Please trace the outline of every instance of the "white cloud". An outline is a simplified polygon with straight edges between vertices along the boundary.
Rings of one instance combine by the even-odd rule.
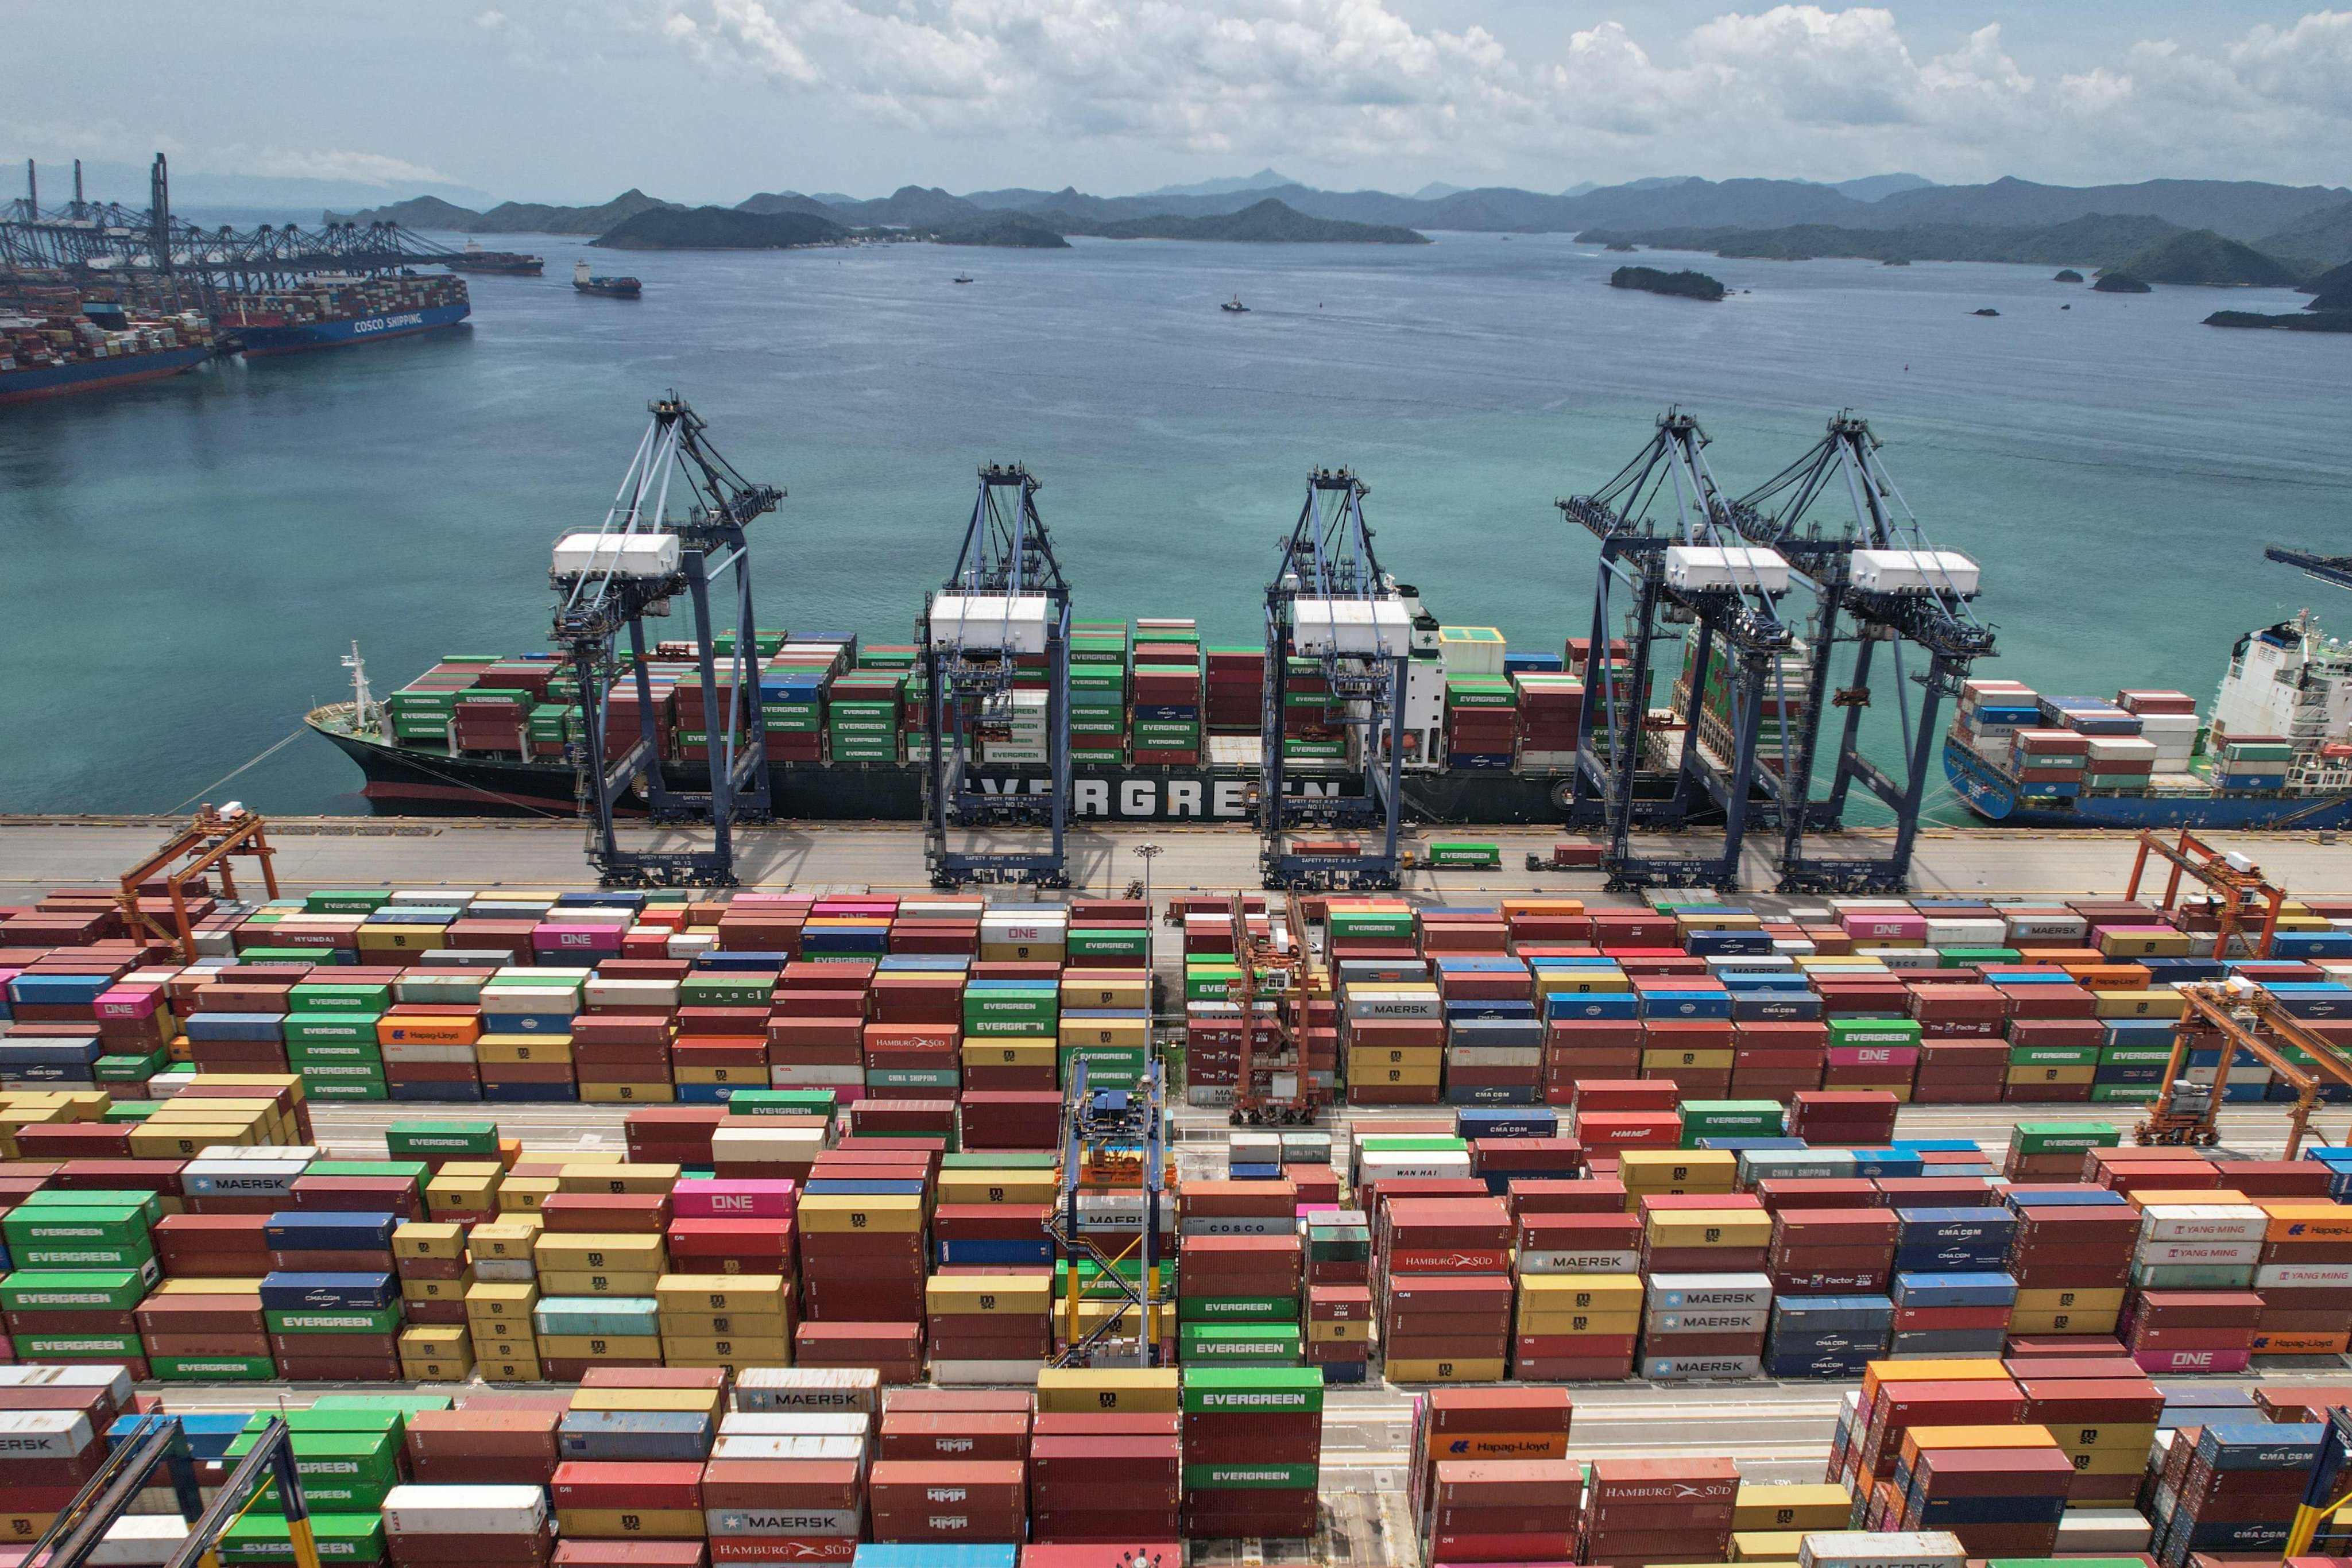
[[[449,183],[451,179],[429,167],[383,154],[338,150],[290,150],[269,146],[259,147],[230,146],[206,150],[200,162],[205,168],[251,175],[348,181],[387,187],[394,184],[422,183]]]
[[[1903,166],[1952,179],[2065,161],[2079,178],[2149,172],[2279,173],[2315,166],[2352,131],[2352,12],[2316,11],[2284,27],[2259,26],[2214,53],[2147,39],[2038,78],[2018,67],[1992,26],[1940,57],[1916,54],[1889,9],[1786,4],[1720,16],[1675,38],[1642,42],[1616,21],[1580,31],[1548,57],[1515,53],[1481,27],[1415,26],[1379,0],[632,0],[644,25],[719,74],[767,79],[780,94],[929,133],[1029,142],[1105,138],[1139,150],[1349,165],[1415,161],[1473,170],[1617,166],[1743,173],[1841,172]]]

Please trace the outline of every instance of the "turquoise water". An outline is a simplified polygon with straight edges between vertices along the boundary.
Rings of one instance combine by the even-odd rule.
[[[756,535],[761,623],[906,641],[924,590],[950,567],[981,461],[1029,463],[1083,616],[1195,615],[1211,641],[1257,641],[1263,587],[1313,464],[1348,464],[1367,478],[1381,559],[1446,622],[1499,625],[1515,646],[1554,650],[1589,624],[1592,550],[1550,502],[1602,482],[1639,449],[1669,401],[1701,414],[1717,477],[1738,494],[1802,453],[1840,405],[1870,416],[1893,472],[1937,541],[1980,559],[2004,673],[2057,692],[2178,685],[2208,701],[2233,639],[2305,603],[2352,629],[2352,602],[2260,559],[2266,539],[2352,549],[2352,339],[2202,329],[2213,308],[2296,308],[2287,292],[2179,289],[2114,298],[2050,282],[2043,268],[1700,260],[1739,294],[1716,307],[1606,288],[1612,259],[1561,236],[1445,235],[1412,248],[1077,241],[1072,252],[954,251],[922,245],[793,254],[606,256],[546,237],[547,278],[473,277],[475,320],[457,332],[205,371],[118,394],[0,411],[0,810],[151,811],[174,808],[296,728],[306,706],[348,695],[339,659],[356,637],[382,691],[446,653],[543,647],[548,543],[602,517],[655,394],[676,387],[740,469],[791,492]],[[362,811],[356,768],[307,736],[214,792],[283,811]],[[579,298],[567,279],[576,254],[645,277],[640,302]]]

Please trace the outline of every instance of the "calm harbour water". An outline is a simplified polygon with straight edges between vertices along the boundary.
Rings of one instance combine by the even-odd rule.
[[[712,440],[744,472],[791,492],[754,535],[761,624],[905,642],[925,590],[950,567],[981,461],[1028,463],[1083,617],[1194,615],[1210,642],[1256,642],[1265,585],[1313,465],[1350,465],[1367,478],[1381,559],[1446,622],[1498,625],[1515,646],[1553,651],[1589,625],[1593,550],[1550,503],[1603,482],[1640,448],[1668,402],[1700,413],[1717,478],[1737,495],[1801,454],[1842,405],[1870,416],[1894,475],[1937,541],[1979,559],[2002,657],[1984,669],[2064,693],[2177,685],[2207,702],[2234,639],[2306,603],[2352,630],[2352,603],[2260,558],[2266,540],[2352,549],[2352,340],[2201,328],[2213,308],[2295,309],[2300,295],[2180,288],[2116,298],[2052,282],[2042,267],[1695,260],[1739,293],[1717,306],[1608,289],[1610,258],[1561,236],[1439,235],[1432,246],[1258,246],[1096,240],[1042,254],[905,246],[802,253],[608,255],[555,237],[507,241],[547,256],[545,278],[473,277],[474,320],[456,332],[207,371],[124,392],[0,411],[0,810],[137,811],[173,809],[297,727],[307,706],[349,695],[338,661],[356,637],[380,692],[448,653],[543,648],[551,538],[601,519],[656,394],[675,387],[710,421]],[[357,768],[307,736],[215,792],[283,812],[362,811]],[[646,279],[640,302],[581,298],[568,283],[574,256]]]

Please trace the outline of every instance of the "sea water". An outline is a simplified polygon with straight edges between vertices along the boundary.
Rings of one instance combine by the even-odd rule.
[[[1444,622],[1500,627],[1514,648],[1553,652],[1590,629],[1594,546],[1552,503],[1601,486],[1642,448],[1670,402],[1699,414],[1717,481],[1738,496],[1801,455],[1840,407],[1864,413],[1931,540],[1979,559],[2001,655],[1979,668],[2063,694],[2172,685],[2208,703],[2233,640],[2307,603],[2352,633],[2352,599],[2261,559],[2264,541],[2352,549],[2352,339],[2203,328],[2212,309],[2294,310],[2301,295],[2185,288],[2116,297],[2052,281],[2052,268],[1967,264],[1791,263],[1644,255],[1644,265],[1701,267],[1733,290],[1717,305],[1609,288],[1616,257],[1563,236],[1442,234],[1420,247],[1079,241],[1044,253],[899,245],[777,253],[610,253],[550,235],[496,240],[547,256],[545,277],[471,277],[474,319],[455,331],[205,371],[142,388],[0,411],[0,810],[150,811],[233,795],[281,812],[364,811],[355,766],[308,734],[220,784],[349,687],[339,661],[356,638],[380,695],[447,653],[544,649],[551,539],[603,519],[655,397],[675,389],[710,422],[709,438],[743,473],[790,493],[753,530],[759,624],[899,643],[958,552],[981,463],[1027,463],[1082,618],[1194,615],[1209,643],[1258,643],[1265,588],[1315,465],[1349,465],[1365,478],[1380,559]],[[568,277],[577,256],[646,280],[639,301],[580,297]],[[1871,732],[1883,747],[1896,702],[1882,674]]]

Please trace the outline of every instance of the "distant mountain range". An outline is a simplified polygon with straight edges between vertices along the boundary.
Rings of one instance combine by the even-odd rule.
[[[2108,266],[2176,234],[2209,231],[2280,259],[2303,277],[2352,259],[2352,189],[2243,182],[2160,180],[2124,185],[2063,187],[2006,178],[1981,185],[1935,185],[1914,174],[1885,174],[1829,185],[1797,180],[1659,178],[1550,195],[1511,187],[1428,187],[1412,197],[1374,191],[1330,192],[1296,183],[1260,184],[1281,177],[1268,169],[1252,176],[1118,197],[1015,188],[955,193],[910,184],[877,200],[784,191],[751,195],[734,209],[755,216],[794,213],[855,229],[902,229],[930,236],[1016,231],[991,222],[994,214],[1020,214],[1058,235],[1259,237],[1396,243],[1395,230],[1551,233],[1751,256],[1861,256],[1889,259],[2011,259]],[[595,208],[506,203],[481,214],[428,196],[352,215],[457,232],[603,235],[642,211],[675,205],[634,190]],[[1259,219],[1185,228],[1185,222],[1231,219],[1262,208]],[[1308,220],[1365,228],[1307,229]]]

